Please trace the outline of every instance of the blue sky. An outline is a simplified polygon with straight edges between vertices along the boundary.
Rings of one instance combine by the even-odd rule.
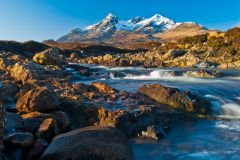
[[[0,40],[15,40],[19,41],[34,40],[41,41],[47,39],[56,39],[69,32],[72,28],[80,27],[98,22],[110,12],[122,19],[129,19],[138,16],[149,17],[156,13],[162,14],[162,15],[172,19],[177,22],[192,21],[199,23],[209,28],[215,28],[223,30],[240,24],[240,0],[0,0]]]

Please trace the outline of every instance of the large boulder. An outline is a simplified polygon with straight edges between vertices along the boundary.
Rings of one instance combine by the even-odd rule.
[[[138,107],[138,110],[136,107],[136,111],[128,112],[122,110],[112,111],[107,110],[103,108],[99,108],[97,112],[98,120],[98,122],[94,124],[96,125],[105,126],[110,126],[116,128],[117,128],[123,132],[127,137],[140,137],[142,136],[155,139],[159,139],[164,137],[170,130],[171,126],[171,112],[169,111],[164,111],[163,112],[164,108],[152,107],[148,106],[150,107],[141,106],[143,107]],[[154,130],[155,137],[144,134],[144,132],[148,130],[148,128],[153,126],[157,126],[158,130]]]
[[[43,160],[56,160],[54,159],[63,160],[75,159],[92,160],[133,160],[133,155],[131,147],[126,137],[118,130],[113,128],[107,127],[91,126],[89,127],[83,128],[72,131],[58,136],[54,138],[52,142],[44,153],[40,159]]]
[[[176,109],[178,109],[198,114],[209,114],[211,110],[211,103],[207,100],[199,96],[195,95],[188,91],[180,91],[179,89],[166,87],[159,84],[152,84],[148,85],[144,85],[139,88],[139,92],[160,103],[166,104]]]
[[[27,80],[38,79],[46,79],[50,77],[46,72],[46,71],[43,66],[36,64],[32,62],[27,62],[21,63],[23,62],[18,62],[12,67],[11,72],[11,76],[15,79],[19,81],[26,82]]]
[[[20,62],[15,63],[11,69],[11,75],[14,79],[18,81],[23,81],[21,82],[25,83],[32,80],[44,80],[56,78],[62,78],[67,76],[65,72],[60,67],[56,66],[43,66],[35,63],[31,61],[26,61]]]
[[[16,106],[19,112],[30,112],[34,111],[43,112],[51,110],[57,109],[60,104],[58,97],[49,89],[45,87],[37,87],[39,88],[35,88],[27,92],[26,94],[19,98],[16,104]]]
[[[60,55],[59,54],[59,49],[54,47],[55,48],[51,48],[44,51],[36,54],[33,58],[34,61],[39,64],[44,65],[61,65],[62,63],[62,59]]]

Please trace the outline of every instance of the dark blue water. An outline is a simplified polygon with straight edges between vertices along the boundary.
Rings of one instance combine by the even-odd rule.
[[[179,121],[174,123],[171,132],[163,139],[154,142],[147,140],[143,140],[137,139],[132,141],[132,145],[134,150],[135,159],[140,160],[190,160],[194,159],[199,160],[240,160],[240,78],[240,70],[221,70],[226,76],[219,78],[204,79],[202,78],[192,78],[185,75],[184,72],[191,69],[160,69],[128,68],[110,68],[102,66],[90,66],[93,68],[97,68],[96,74],[97,76],[91,78],[87,77],[80,77],[79,81],[86,83],[90,83],[93,81],[102,81],[120,90],[135,91],[143,84],[159,83],[166,86],[178,88],[182,90],[189,90],[194,93],[203,96],[211,101],[214,107],[214,114],[213,116],[222,118],[219,120],[191,120],[193,119]],[[178,71],[184,73],[180,75],[172,75],[171,71]]]

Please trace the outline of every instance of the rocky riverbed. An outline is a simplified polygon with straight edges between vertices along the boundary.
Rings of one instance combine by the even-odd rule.
[[[173,132],[186,132],[177,128],[183,126],[178,122],[188,123],[203,122],[207,121],[211,126],[215,121],[220,126],[224,127],[228,121],[217,121],[228,116],[235,119],[239,118],[238,98],[240,93],[235,87],[239,84],[238,77],[240,73],[236,70],[198,69],[147,69],[139,67],[130,68],[126,67],[116,68],[74,63],[69,62],[87,62],[71,54],[70,58],[57,48],[41,47],[31,50],[23,49],[21,54],[16,51],[4,51],[0,53],[0,133],[1,159],[75,159],[114,159],[118,160],[125,159],[142,159],[157,159],[180,158],[181,156],[165,151],[155,149],[148,141],[149,139],[162,149],[170,143],[166,141],[169,136],[174,138]],[[232,144],[237,145],[239,130],[234,127]],[[238,158],[239,147],[235,146],[230,154],[233,158]],[[218,109],[220,105],[230,105],[222,109]],[[187,83],[186,80],[195,81],[200,83]],[[172,147],[180,154],[181,149]],[[225,93],[230,95],[224,97]],[[150,155],[153,151],[157,153]],[[105,55],[104,59],[110,55]],[[211,131],[215,129],[212,126]]]

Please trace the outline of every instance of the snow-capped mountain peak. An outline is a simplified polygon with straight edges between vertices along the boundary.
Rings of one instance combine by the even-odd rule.
[[[106,25],[110,25],[110,24],[114,25],[118,23],[119,19],[119,18],[111,13],[109,13],[102,21],[96,24],[84,27],[83,29],[82,27],[82,30],[87,31],[94,29],[95,29],[95,27],[100,25],[102,26],[106,24]]]
[[[159,14],[156,14],[150,18],[146,20],[144,21],[148,21],[147,20],[150,21],[154,22],[159,25],[159,24],[164,23],[170,23],[175,24],[175,22],[174,21],[169,19],[170,18],[163,17],[163,16]]]
[[[159,32],[165,31],[165,30],[173,28],[175,25],[176,27],[176,23],[172,20],[168,18],[164,17],[163,16],[159,14],[155,14],[155,15],[151,17],[140,22],[138,23],[144,27],[147,26],[154,26],[157,30]]]
[[[146,19],[142,17],[139,16],[134,18],[127,21],[123,20],[121,20],[116,16],[111,13],[109,13],[100,23],[86,27],[85,26],[84,30],[95,30],[100,27],[103,28],[116,28],[117,31],[120,30],[134,31],[135,30],[146,32],[162,32],[168,29],[169,29],[173,28],[176,24],[174,21],[162,16],[163,15],[157,14],[155,14],[155,15],[151,17]]]
[[[134,33],[147,34],[151,35],[152,34],[160,33],[173,29],[181,23],[175,23],[174,21],[159,14],[156,14],[149,18],[144,18],[139,16],[129,20],[122,20],[120,19],[116,16],[111,13],[109,13],[103,20],[96,24],[88,26],[84,28],[79,29],[79,28],[73,30],[68,34],[60,38],[59,41],[70,41],[77,40],[90,41],[110,39],[111,38],[118,33],[127,33],[123,31],[125,31]]]
[[[114,23],[118,23],[119,18],[111,13],[109,13],[103,20],[102,22],[109,22]]]
[[[116,16],[111,13],[110,13],[103,19],[108,19],[108,20],[118,17]]]

